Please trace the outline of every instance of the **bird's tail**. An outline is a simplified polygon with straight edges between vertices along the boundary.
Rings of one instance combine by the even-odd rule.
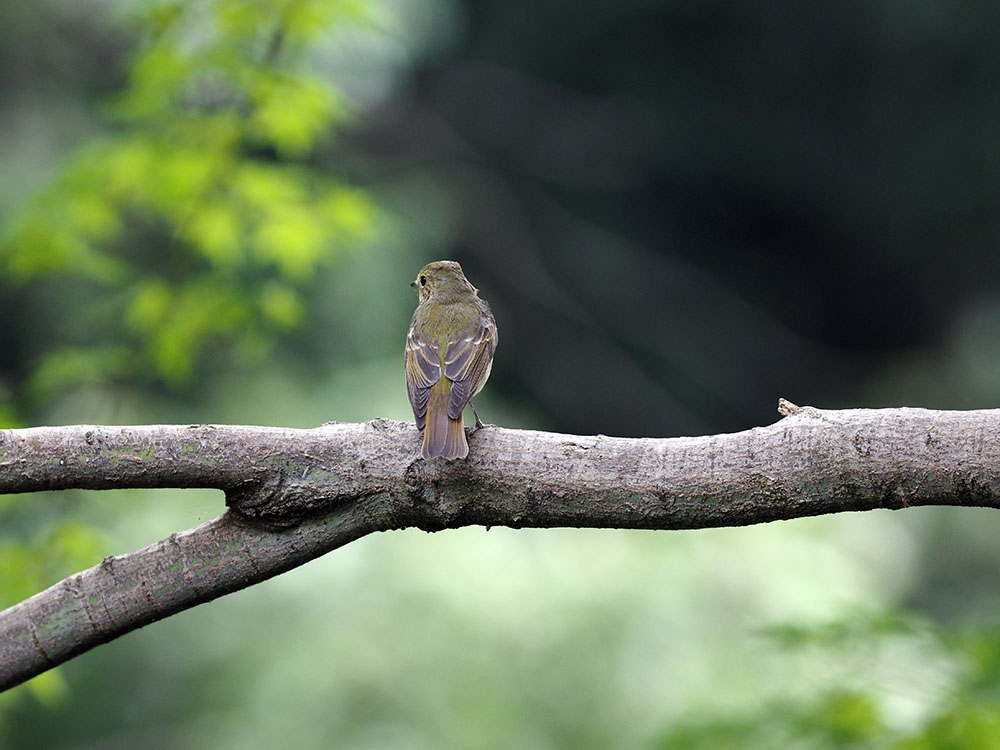
[[[462,413],[455,420],[448,417],[448,402],[451,390],[451,383],[444,377],[430,389],[428,402],[426,423],[423,439],[422,454],[425,459],[439,457],[445,459],[465,458],[468,454],[468,445],[463,427]]]

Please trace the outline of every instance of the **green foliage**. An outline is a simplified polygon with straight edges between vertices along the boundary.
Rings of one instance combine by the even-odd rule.
[[[781,702],[753,715],[687,721],[668,731],[656,745],[663,750],[713,748],[733,750],[767,747],[798,748],[813,750],[1000,750],[1000,704],[994,699],[1000,689],[1000,628],[968,628],[954,631],[940,630],[909,616],[892,613],[869,616],[856,616],[815,627],[797,625],[773,629],[774,643],[784,650],[799,653],[806,649],[817,650],[833,663],[848,664],[861,653],[866,658],[894,639],[907,639],[923,634],[930,637],[932,648],[959,665],[944,699],[930,702],[922,720],[904,722],[894,713],[878,685],[870,683],[854,688],[837,688],[810,697],[808,684],[803,686],[801,700]],[[911,654],[911,658],[936,658],[926,650],[926,646]]]
[[[994,705],[979,705],[972,703],[961,703],[936,719],[919,735],[907,739],[897,745],[897,750],[997,750],[1000,746],[1000,709]]]
[[[809,748],[813,750],[880,747],[880,741],[888,735],[874,701],[870,696],[848,691],[833,691],[807,706],[783,705],[774,706],[758,714],[737,719],[727,718],[683,725],[667,733],[656,746],[664,750],[748,750],[752,748]]]
[[[371,231],[375,211],[365,195],[321,172],[309,157],[349,112],[343,95],[304,64],[309,44],[344,21],[365,21],[366,3],[331,0],[212,1],[204,3],[152,3],[138,20],[145,38],[132,57],[125,88],[104,107],[112,131],[77,149],[52,183],[1,229],[0,270],[8,284],[85,283],[87,300],[104,296],[102,303],[69,310],[34,356],[23,393],[37,407],[68,387],[144,379],[176,388],[188,387],[208,356],[262,357],[276,337],[307,320],[305,295],[318,268]]]
[[[19,294],[25,305],[8,304],[5,344],[0,350],[0,428],[36,422],[59,397],[72,394],[81,402],[98,391],[189,391],[205,382],[203,375],[261,361],[279,340],[308,321],[311,288],[318,271],[371,232],[376,213],[366,194],[318,167],[314,154],[349,116],[349,102],[332,84],[307,67],[310,46],[345,23],[366,23],[367,3],[348,0],[209,0],[205,2],[153,2],[141,4],[132,19],[138,34],[121,90],[100,106],[105,129],[70,153],[49,183],[0,225],[0,292],[9,301]],[[107,553],[103,538],[88,525],[17,497],[0,503],[0,606],[8,606],[95,562]],[[29,692],[43,704],[59,700],[66,688],[57,671],[29,683]]]
[[[0,536],[0,608],[11,606],[31,596],[64,577],[93,564],[105,554],[105,537],[93,527],[77,520],[68,520],[55,509],[33,509],[25,507],[25,496],[10,495],[0,498],[0,517],[3,521],[3,532]],[[25,683],[27,693],[42,705],[55,706],[67,696],[68,688],[59,670],[51,670]],[[12,703],[0,701],[0,720]]]
[[[95,530],[83,523],[62,521],[57,523],[37,537],[29,540],[6,540],[0,546],[0,607],[10,606],[30,596],[71,572],[91,565],[102,555],[103,541]],[[40,549],[46,550],[44,555],[37,554]]]

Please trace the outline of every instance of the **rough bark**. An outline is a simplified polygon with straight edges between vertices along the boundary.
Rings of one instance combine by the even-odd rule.
[[[471,434],[468,460],[423,462],[414,425],[380,419],[364,424],[330,424],[311,430],[235,426],[49,427],[0,431],[0,493],[72,488],[211,487],[225,490],[229,510],[215,520],[133,553],[109,558],[0,613],[0,689],[11,687],[96,645],[171,614],[272,577],[373,531],[412,527],[433,531],[469,525],[524,527],[583,527],[673,529],[742,525],[827,513],[924,505],[998,506],[1000,502],[1000,410],[955,412],[909,409],[823,411],[780,402],[784,419],[768,427],[717,436],[641,439],[566,435],[490,427]]]

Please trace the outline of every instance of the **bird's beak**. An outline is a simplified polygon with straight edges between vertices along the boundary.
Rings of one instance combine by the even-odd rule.
[[[410,284],[411,287],[416,288],[418,285],[418,280],[416,279],[414,279]]]

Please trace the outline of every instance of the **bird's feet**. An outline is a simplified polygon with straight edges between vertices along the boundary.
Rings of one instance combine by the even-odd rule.
[[[476,432],[481,428],[495,426],[486,424],[481,420],[474,406],[470,400],[469,404],[473,411],[476,420],[473,428],[471,429],[470,434],[474,434]]]

